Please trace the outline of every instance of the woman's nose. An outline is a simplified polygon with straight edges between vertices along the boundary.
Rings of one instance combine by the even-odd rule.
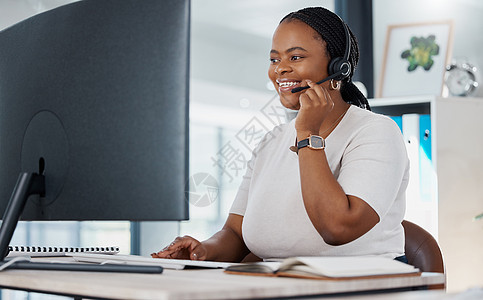
[[[279,65],[275,68],[275,73],[278,75],[282,75],[287,72],[291,71],[291,69],[289,65],[281,62],[281,63],[277,64]]]

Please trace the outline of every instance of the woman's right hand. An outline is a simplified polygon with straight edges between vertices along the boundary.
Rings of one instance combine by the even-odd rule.
[[[317,134],[318,136],[322,124],[326,118],[334,108],[334,103],[327,89],[324,85],[319,85],[309,80],[306,80],[307,84],[310,88],[303,93],[300,94],[299,98],[300,104],[300,108],[296,118],[295,127],[298,133],[302,133],[301,137],[305,138],[311,134]]]
[[[203,244],[197,240],[190,236],[185,236],[181,237],[178,237],[169,245],[157,253],[153,253],[150,255],[154,258],[184,259],[197,260],[205,260],[207,256],[207,251]]]

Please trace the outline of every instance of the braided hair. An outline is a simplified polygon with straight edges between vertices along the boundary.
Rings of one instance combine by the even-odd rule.
[[[327,51],[331,59],[338,57],[343,57],[345,53],[346,35],[343,22],[336,14],[322,7],[309,7],[291,13],[284,17],[280,22],[298,20],[303,22],[315,30],[322,38],[326,44]],[[351,44],[350,54],[348,60],[351,66],[350,75],[342,80],[340,92],[343,99],[347,103],[355,105],[368,110],[371,110],[367,99],[353,83],[351,79],[359,59],[359,51],[356,38],[347,25],[346,25],[350,34]]]

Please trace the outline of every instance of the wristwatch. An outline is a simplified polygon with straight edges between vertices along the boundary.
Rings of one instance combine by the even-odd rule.
[[[297,149],[300,149],[306,147],[316,150],[321,150],[325,149],[325,139],[324,139],[320,136],[314,135],[310,135],[309,137],[305,139],[298,142],[297,145]]]

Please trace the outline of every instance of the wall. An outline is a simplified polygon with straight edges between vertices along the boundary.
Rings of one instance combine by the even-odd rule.
[[[437,162],[439,210],[439,241],[445,261],[447,276],[447,290],[451,292],[463,290],[476,286],[483,286],[483,261],[481,254],[483,247],[483,220],[475,221],[474,216],[483,213],[483,155],[483,142],[480,131],[483,124],[481,116],[483,112],[483,98],[441,98],[436,100],[434,115],[435,139]],[[453,122],[447,122],[450,118]]]

